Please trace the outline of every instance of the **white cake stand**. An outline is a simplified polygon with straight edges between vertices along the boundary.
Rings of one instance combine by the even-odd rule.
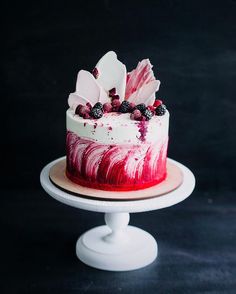
[[[101,212],[105,213],[105,221],[106,225],[93,228],[82,235],[78,240],[76,246],[76,253],[78,258],[86,264],[92,267],[104,270],[117,271],[125,271],[132,270],[144,267],[151,263],[157,258],[158,248],[156,241],[150,234],[143,230],[133,226],[128,225],[130,217],[129,213],[149,211],[168,207],[180,202],[187,198],[193,191],[195,184],[195,178],[191,171],[183,165],[173,160],[167,159],[177,165],[181,170],[183,174],[183,183],[175,190],[167,194],[153,198],[142,200],[138,200],[112,201],[91,199],[75,196],[56,187],[49,179],[49,172],[51,167],[65,157],[55,160],[44,167],[41,173],[40,178],[41,185],[48,194],[57,200],[65,204],[78,208],[90,211]]]

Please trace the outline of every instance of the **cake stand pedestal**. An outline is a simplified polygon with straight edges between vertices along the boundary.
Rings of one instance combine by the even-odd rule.
[[[191,171],[183,165],[173,160],[167,159],[180,168],[183,174],[183,182],[177,189],[168,193],[157,197],[141,200],[126,200],[122,201],[112,200],[91,199],[81,196],[76,196],[60,189],[53,184],[49,177],[50,168],[64,158],[60,158],[46,165],[42,171],[40,177],[41,185],[48,194],[57,200],[65,204],[82,209],[92,211],[105,213],[105,221],[106,225],[102,226],[96,227],[84,233],[78,240],[76,244],[76,253],[78,258],[86,264],[92,267],[104,270],[117,271],[124,271],[133,270],[144,267],[151,263],[157,258],[158,248],[156,241],[150,234],[143,230],[133,226],[128,225],[130,217],[129,213],[141,212],[159,209],[171,206],[186,199],[193,191],[195,184],[195,178]],[[87,195],[83,194],[87,197],[91,195]]]

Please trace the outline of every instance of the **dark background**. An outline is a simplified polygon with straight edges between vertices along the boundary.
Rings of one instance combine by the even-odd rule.
[[[3,2],[2,35],[1,47],[4,51],[2,64],[3,74],[1,81],[2,138],[1,173],[1,222],[2,226],[1,293],[236,293],[236,207],[235,182],[236,119],[236,1],[229,0],[221,1],[88,1],[62,1]],[[65,154],[65,114],[68,94],[74,91],[78,69],[91,70],[101,56],[109,50],[114,50],[130,71],[143,58],[150,58],[156,75],[162,81],[159,95],[171,112],[169,156],[185,164],[194,172],[197,182],[196,189],[189,199],[168,209],[131,215],[131,223],[147,230],[157,238],[160,250],[158,260],[144,269],[126,273],[105,272],[87,267],[77,260],[74,250],[76,240],[81,233],[96,225],[103,224],[102,214],[78,210],[59,203],[49,197],[39,185],[39,173],[45,164]]]

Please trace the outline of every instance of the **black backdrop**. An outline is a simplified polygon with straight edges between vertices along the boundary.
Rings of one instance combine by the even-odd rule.
[[[4,239],[2,243],[4,255],[2,266],[3,293],[82,293],[86,292],[97,293],[143,293],[149,291],[165,293],[236,293],[235,220],[235,172],[236,156],[235,123],[236,105],[235,101],[236,79],[236,1],[183,1],[179,0],[157,1],[86,1],[7,2],[3,4],[3,32],[1,45],[4,49],[2,66],[3,70],[1,108],[3,113],[1,171],[2,219]],[[114,50],[130,71],[143,58],[150,58],[156,75],[162,81],[158,96],[164,100],[171,114],[169,156],[185,164],[195,173],[197,184],[195,191],[190,198],[183,203],[164,210],[132,215],[131,222],[145,228],[158,239],[160,251],[159,260],[145,269],[129,273],[108,273],[89,268],[75,259],[74,248],[76,238],[84,231],[95,225],[103,223],[102,215],[83,211],[64,206],[49,198],[40,187],[39,174],[42,167],[50,161],[65,154],[65,114],[68,94],[74,91],[77,72],[81,69],[91,70],[102,55],[109,50]]]

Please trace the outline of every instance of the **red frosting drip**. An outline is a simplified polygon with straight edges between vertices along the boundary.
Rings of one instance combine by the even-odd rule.
[[[161,146],[147,144],[137,145],[105,145],[86,139],[80,138],[72,132],[67,132],[67,140],[66,144],[67,150],[67,168],[66,173],[68,178],[77,184],[102,190],[125,191],[143,189],[158,184],[166,178],[166,163],[167,139]]]

